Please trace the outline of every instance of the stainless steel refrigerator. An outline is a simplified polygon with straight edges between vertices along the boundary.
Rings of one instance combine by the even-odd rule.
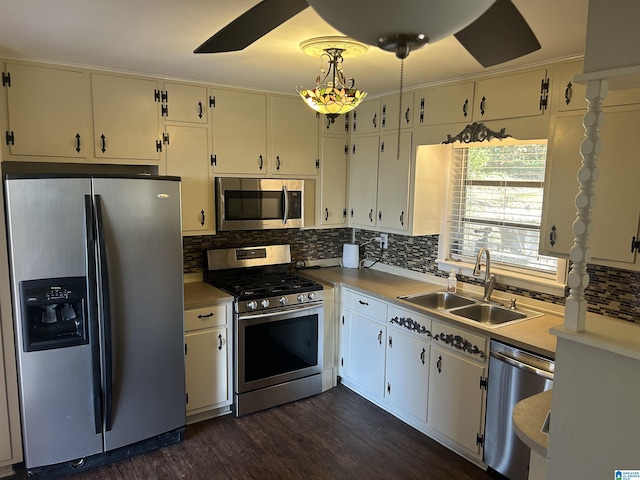
[[[5,177],[5,204],[16,339],[25,466],[32,475],[55,468],[77,470],[182,440],[184,434],[185,402],[183,306],[183,271],[179,177],[77,175],[73,176],[10,176]]]

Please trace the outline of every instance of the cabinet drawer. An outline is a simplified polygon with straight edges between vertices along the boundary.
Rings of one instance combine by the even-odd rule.
[[[223,325],[227,324],[227,310],[225,305],[216,305],[214,306],[188,310],[185,310],[184,315],[184,321],[185,331],[189,331]]]
[[[432,319],[417,312],[399,307],[394,305],[389,305],[388,316],[388,323],[391,328],[401,330],[402,332],[424,340],[429,340],[432,335]]]
[[[386,302],[381,301],[369,296],[348,290],[344,290],[343,297],[343,307],[370,319],[386,323],[387,311],[387,306]]]
[[[487,338],[483,337],[441,322],[432,321],[432,337],[435,342],[441,345],[444,345],[459,353],[482,362],[485,362],[488,357],[487,342]]]

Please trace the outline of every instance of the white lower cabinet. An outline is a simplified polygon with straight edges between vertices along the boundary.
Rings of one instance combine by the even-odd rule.
[[[230,406],[232,402],[231,373],[231,348],[227,341],[231,338],[230,327],[230,319],[231,307],[229,303],[202,308],[185,310],[184,318],[185,322],[185,358],[186,380],[186,410],[188,422],[205,418],[209,412],[216,411]]]
[[[481,460],[484,435],[484,417],[486,398],[487,370],[486,362],[487,356],[487,339],[443,323],[434,321],[432,325],[433,341],[431,352],[431,368],[429,384],[428,415],[430,427],[436,430],[454,442],[456,447]]]
[[[487,369],[488,338],[431,318],[419,312],[382,301],[372,296],[351,289],[343,289],[339,372],[343,384],[414,427],[471,460],[481,464],[483,451]]]

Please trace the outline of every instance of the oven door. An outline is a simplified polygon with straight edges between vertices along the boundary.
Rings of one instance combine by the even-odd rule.
[[[324,312],[322,303],[268,313],[236,314],[234,337],[235,341],[235,363],[236,367],[235,384],[236,395],[320,373],[322,372],[322,362],[324,322]]]

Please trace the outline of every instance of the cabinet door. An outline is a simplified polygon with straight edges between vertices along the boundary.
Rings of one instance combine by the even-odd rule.
[[[259,176],[266,176],[266,143],[267,133],[266,95],[261,93],[245,92],[229,90],[213,89],[212,94],[213,103],[212,110],[212,126],[214,165],[214,172],[226,174],[249,174]]]
[[[378,152],[379,136],[374,136],[356,138],[351,148],[349,183],[349,208],[350,224],[370,227],[376,225],[376,207],[378,176]]]
[[[159,112],[160,103],[156,99],[157,82],[152,80],[97,74],[91,74],[94,128],[95,158],[115,158],[139,160],[159,160],[161,148],[157,147],[160,141]]]
[[[464,83],[423,89],[419,93],[419,97],[416,103],[417,124],[426,126],[465,122],[470,124],[473,114],[474,94],[475,82]]]
[[[85,116],[88,111],[85,99],[88,92],[87,84],[83,73],[76,71],[8,63],[6,67],[12,83],[6,89],[7,93],[9,130],[7,134],[13,138],[8,148],[11,155],[24,155],[50,157],[67,157],[86,158],[86,153],[90,143],[87,137]]]
[[[402,99],[402,107],[400,104],[400,98],[399,94],[392,95],[382,98],[381,103],[381,123],[380,127],[381,131],[397,131],[399,127],[402,129],[407,129],[413,127],[413,108],[414,96],[412,92],[403,92]]]
[[[410,180],[411,146],[411,132],[402,132],[399,138],[397,134],[388,134],[380,136],[380,150],[378,163],[377,208],[377,226],[383,228],[394,229],[403,231],[407,229],[408,225],[409,187]]]
[[[634,263],[636,254],[630,250],[632,237],[638,237],[638,220],[640,216],[640,171],[637,167],[637,154],[629,142],[637,133],[637,127],[640,123],[640,110],[624,110],[619,108],[605,113],[605,121],[600,130],[602,150],[597,159],[599,174],[595,187],[597,202],[592,211],[593,232],[589,239],[591,254],[594,260],[599,259],[625,263]],[[582,114],[557,117],[549,147],[545,191],[545,211],[540,250],[552,255],[568,255],[574,240],[572,225],[576,217],[575,197],[578,192],[577,173],[581,165],[580,145],[585,136],[582,124]],[[598,195],[599,191],[607,194]]]
[[[184,122],[204,124],[208,124],[208,87],[167,82],[163,85],[167,100],[164,104],[163,117],[169,121]]]
[[[181,177],[182,215],[182,226],[183,234],[201,234],[207,232],[214,233],[215,223],[213,201],[213,183],[210,174],[211,169],[209,151],[209,130],[206,126],[174,125],[167,125],[165,129],[169,141],[165,142],[166,160],[166,171],[168,175]]]
[[[541,100],[548,97],[548,93],[542,92],[542,82],[546,80],[546,68],[533,71],[508,75],[477,81],[475,89],[475,105],[473,113],[473,121],[483,121],[495,119],[516,118],[521,117],[542,115],[546,110],[541,104]]]
[[[380,128],[380,99],[376,100],[365,100],[355,109],[351,113],[352,127],[351,132],[356,135],[363,134],[369,134],[378,132]]]
[[[317,166],[319,142],[319,120],[316,112],[311,109],[298,97],[282,97],[273,95],[271,99],[271,156],[270,161],[271,173],[275,175],[298,176],[312,176],[317,174]]]
[[[583,74],[583,60],[578,60],[561,64],[555,67],[558,80],[558,93],[559,98],[558,111],[565,111],[578,110],[583,112],[587,109],[586,92],[586,84],[577,84],[573,82],[574,75]],[[640,103],[640,87],[635,89],[613,90],[609,90],[607,97],[603,102],[603,106],[609,106],[633,104]]]
[[[437,346],[432,346],[429,385],[428,414],[428,423],[434,428],[474,454],[480,454],[480,447],[477,443],[477,435],[482,432],[482,422],[484,411],[484,391],[480,386],[480,380],[485,377],[485,367],[461,357],[452,352]]]
[[[321,173],[320,212],[320,225],[327,226],[345,226],[347,222],[346,214],[347,168],[347,144],[346,137],[323,137],[320,164]]]
[[[185,362],[186,374],[186,389],[188,397],[187,412],[191,412],[203,408],[228,403],[230,399],[229,385],[227,371],[227,328],[221,328],[185,334],[186,350]]]
[[[345,376],[349,378],[355,386],[361,388],[375,397],[382,399],[384,394],[385,353],[386,327],[355,313],[348,311],[345,316],[345,327],[350,331],[347,335],[348,341],[346,356],[343,358],[344,362]]]
[[[387,400],[394,408],[405,412],[423,422],[427,422],[427,409],[430,345],[428,343],[389,329],[388,333],[386,355],[386,383],[385,396]]]

